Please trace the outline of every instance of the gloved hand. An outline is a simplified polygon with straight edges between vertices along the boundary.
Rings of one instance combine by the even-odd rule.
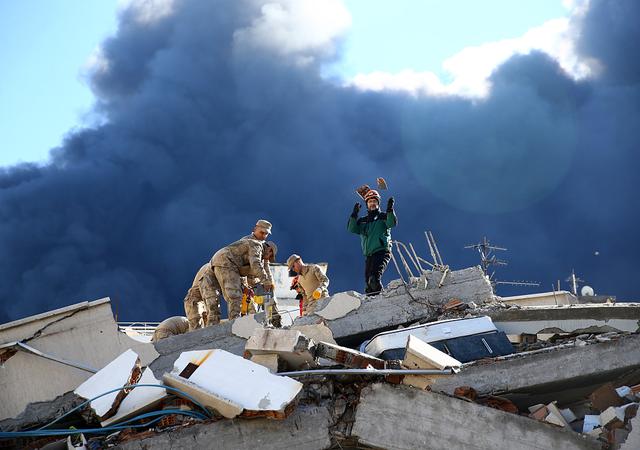
[[[355,218],[357,218],[358,215],[360,211],[361,206],[359,202],[355,203],[351,216]]]
[[[386,211],[388,212],[392,212],[394,207],[394,202],[395,202],[393,197],[388,198],[387,207]]]

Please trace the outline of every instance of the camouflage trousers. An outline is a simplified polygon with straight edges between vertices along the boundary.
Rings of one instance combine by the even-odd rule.
[[[184,300],[184,307],[187,318],[189,322],[189,331],[196,329],[220,323],[220,304],[219,300],[220,290],[220,286],[215,276],[206,274],[189,290]]]
[[[216,267],[214,269],[215,277],[221,286],[222,294],[227,303],[228,315],[229,320],[240,316],[241,310],[243,291],[242,279],[238,270],[230,267]]]

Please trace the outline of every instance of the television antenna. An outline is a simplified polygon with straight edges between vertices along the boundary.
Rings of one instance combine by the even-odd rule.
[[[500,259],[496,256],[495,251],[507,251],[507,248],[492,245],[485,235],[479,243],[465,246],[464,249],[476,249],[480,255],[481,261],[481,267],[484,273],[494,287],[498,284],[520,286],[539,286],[539,282],[525,281],[497,281],[495,278],[495,270],[490,270],[494,266],[504,266],[508,265],[507,261]]]

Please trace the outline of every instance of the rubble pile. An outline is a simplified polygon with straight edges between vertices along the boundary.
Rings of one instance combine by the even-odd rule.
[[[640,304],[521,306],[503,303],[494,296],[489,282],[478,267],[446,273],[428,272],[406,284],[397,281],[379,295],[368,298],[352,291],[321,299],[313,314],[297,318],[290,327],[280,329],[265,325],[261,312],[152,343],[156,359],[143,358],[133,349],[122,350],[94,373],[89,373],[64,396],[31,405],[18,417],[0,421],[0,448],[41,448],[48,444],[83,445],[87,448],[265,448],[485,448],[508,449],[549,448],[578,449],[639,448],[640,420],[636,417],[640,388]],[[10,374],[20,360],[12,354],[4,363]],[[66,439],[69,433],[77,434],[76,444]],[[62,325],[56,331],[57,340],[66,331]],[[78,371],[74,366],[60,369]],[[48,334],[41,335],[43,346]]]

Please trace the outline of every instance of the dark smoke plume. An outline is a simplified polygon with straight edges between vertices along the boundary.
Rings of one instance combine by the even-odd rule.
[[[338,85],[321,77],[321,68],[337,56],[322,46],[287,52],[263,44],[251,34],[264,11],[257,2],[235,0],[176,1],[166,15],[143,21],[134,6],[120,14],[118,33],[103,44],[102,59],[90,79],[102,125],[70,133],[45,166],[26,164],[0,169],[0,322],[81,301],[111,296],[122,320],[159,320],[182,312],[182,300],[198,268],[220,247],[248,233],[258,217],[272,220],[282,262],[292,252],[301,253],[307,261],[329,261],[332,291],[363,288],[363,263],[357,237],[346,232],[346,220],[356,198],[353,188],[383,175],[389,182],[400,221],[393,237],[426,249],[422,230],[433,229],[446,263],[456,268],[477,264],[477,256],[461,248],[485,235],[509,249],[510,266],[499,271],[501,277],[538,279],[544,291],[574,268],[600,292],[637,300],[635,276],[639,269],[638,209],[634,194],[639,191],[640,63],[638,57],[640,7],[636,1],[592,1],[588,14],[576,26],[581,54],[599,64],[598,75],[577,83],[548,56],[539,52],[512,58],[494,72],[492,93],[485,101],[473,102],[458,98],[414,98],[401,94],[365,92]],[[396,278],[391,267],[385,278]]]

